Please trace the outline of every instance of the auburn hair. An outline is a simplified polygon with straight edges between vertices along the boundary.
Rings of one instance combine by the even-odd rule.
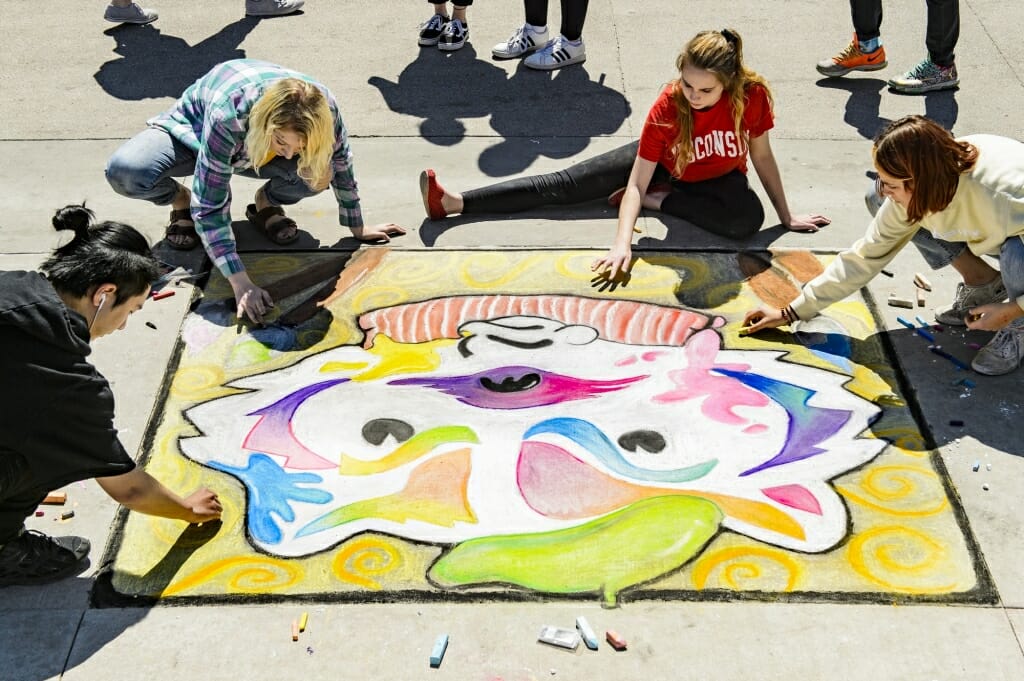
[[[960,175],[971,170],[978,160],[978,149],[969,143],[956,140],[949,131],[924,116],[914,115],[901,118],[889,124],[875,139],[873,150],[874,163],[878,169],[902,181],[905,188],[910,194],[907,210],[909,224],[919,223],[927,214],[943,211],[952,200],[957,189]]]
[[[252,107],[249,116],[249,124],[245,144],[254,168],[258,173],[259,169],[273,158],[272,145],[274,132],[280,130],[294,132],[302,138],[305,147],[298,153],[297,174],[314,189],[322,190],[327,187],[333,175],[332,158],[335,139],[334,132],[334,119],[326,97],[320,89],[311,83],[297,78],[286,78],[271,83]]]
[[[747,142],[742,126],[748,88],[753,85],[759,85],[764,88],[769,100],[769,106],[773,106],[773,98],[767,82],[762,76],[746,67],[742,55],[742,39],[734,29],[701,31],[686,44],[676,60],[676,67],[680,74],[687,65],[713,73],[724,88],[723,96],[728,96],[732,108],[734,128],[738,138]],[[693,151],[693,115],[691,106],[684,94],[681,77],[672,82],[670,94],[676,106],[678,133],[672,147],[676,160],[673,172],[676,177],[681,177]]]

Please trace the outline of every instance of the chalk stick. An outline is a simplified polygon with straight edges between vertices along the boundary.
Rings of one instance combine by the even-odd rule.
[[[916,333],[930,342],[934,343],[935,341],[934,336],[923,328],[915,328],[915,333]]]
[[[916,301],[918,307],[925,307],[926,301],[923,288],[916,291]]]
[[[308,612],[303,612],[300,618],[299,623],[299,631],[304,632],[306,628],[308,621]]]
[[[157,329],[156,325],[152,322],[148,321],[144,324],[148,327],[155,330]]]
[[[61,520],[67,520],[72,518],[75,516],[75,512],[72,510],[61,512],[60,517]]]
[[[915,319],[922,328],[929,329],[932,325],[919,315],[915,315]]]
[[[433,669],[439,667],[444,657],[449,640],[449,636],[446,634],[442,634],[436,640],[431,652],[430,659],[430,665]]]
[[[893,277],[894,275],[893,273],[887,270],[883,269],[879,271],[882,273],[880,274],[882,274],[888,277]]]
[[[627,649],[627,642],[623,637],[613,630],[606,630],[606,639],[611,646],[616,650],[621,651]]]
[[[897,321],[901,324],[909,329],[913,330],[916,327],[909,321],[900,316],[897,316]]]
[[[887,301],[889,306],[895,307],[899,307],[909,309],[913,309],[914,305],[913,301],[895,296],[890,296]]]
[[[62,505],[66,503],[67,499],[67,494],[64,492],[50,492],[41,503],[49,505]]]
[[[46,514],[42,511],[40,510],[36,510],[38,511],[35,511],[35,517],[42,517]]]
[[[561,628],[551,625],[543,626],[537,639],[541,642],[560,647],[575,650],[578,646],[581,640],[579,634],[574,630]]]
[[[980,462],[976,460],[973,464],[972,467],[972,471],[977,472],[980,468]]]
[[[599,641],[595,633],[584,616],[578,616],[576,619],[576,627],[583,641],[588,648],[592,650],[597,650],[599,646]]]
[[[928,291],[932,291],[932,286],[930,282],[923,275],[919,273],[915,273],[914,278],[914,284],[921,289]]]
[[[298,620],[293,620],[291,627],[291,633],[292,641],[295,642],[299,640],[299,624]]]
[[[152,300],[159,300],[175,295],[175,291],[171,289],[172,290],[164,290],[152,294]]]

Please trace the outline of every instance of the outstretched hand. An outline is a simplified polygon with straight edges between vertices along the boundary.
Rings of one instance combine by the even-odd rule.
[[[747,334],[756,333],[765,329],[774,328],[785,325],[789,323],[782,314],[781,310],[772,308],[761,308],[747,314],[744,319],[742,333]]]
[[[616,246],[611,249],[602,257],[594,260],[591,266],[591,270],[606,275],[608,279],[614,280],[621,275],[627,275],[632,259],[630,246],[622,247]]]
[[[998,331],[1014,320],[1021,316],[1021,309],[1014,299],[1007,302],[986,304],[969,309],[966,324],[967,328],[973,330]]]
[[[785,225],[790,231],[807,232],[817,232],[820,228],[828,225],[832,222],[828,217],[818,214],[811,214],[809,215],[797,215],[791,216],[789,222]]]
[[[361,227],[352,229],[353,236],[362,241],[390,243],[390,237],[404,235],[406,234],[406,230],[400,226],[394,223],[383,223],[374,225],[368,225]]]

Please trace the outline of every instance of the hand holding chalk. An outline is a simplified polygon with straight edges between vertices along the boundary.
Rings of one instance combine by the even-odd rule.
[[[192,516],[185,519],[192,523],[201,523],[219,519],[223,510],[220,502],[216,494],[207,488],[202,488],[197,490],[187,497],[184,501]]]
[[[229,276],[228,280],[232,287],[237,305],[236,315],[240,321],[246,317],[256,323],[262,324],[264,315],[273,307],[274,303],[269,293],[252,282],[247,273],[243,271]]]
[[[781,310],[772,308],[761,308],[746,314],[743,323],[743,327],[740,331],[740,335],[745,335],[755,333],[765,329],[774,328],[790,323],[784,317]]]
[[[997,331],[1016,319],[1021,315],[1021,310],[1016,301],[1012,300],[1008,302],[982,305],[969,309],[965,320],[967,328],[974,330]]]

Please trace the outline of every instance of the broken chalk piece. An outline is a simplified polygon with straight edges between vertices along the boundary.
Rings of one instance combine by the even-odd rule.
[[[636,233],[642,233],[642,229],[635,225],[632,230]]]
[[[923,289],[918,289],[916,293],[916,302],[918,307],[925,307],[926,301]]]
[[[578,616],[576,619],[576,627],[586,646],[592,650],[597,650],[599,646],[599,641],[595,633],[584,616]]]
[[[627,648],[626,640],[616,632],[612,630],[606,630],[606,639],[611,646],[616,650],[621,651]]]
[[[41,503],[52,505],[61,505],[65,504],[67,500],[67,496],[66,492],[50,492]]]
[[[308,612],[303,612],[300,618],[299,623],[299,631],[304,632],[306,628],[308,621]]]
[[[292,641],[295,642],[299,640],[299,624],[298,620],[293,620],[291,627],[291,633]]]
[[[893,277],[894,275],[893,273],[885,269],[881,269],[883,270],[880,270],[881,274],[882,274],[888,277]]]
[[[430,655],[430,666],[434,668],[439,667],[444,657],[449,640],[449,636],[446,634],[442,634],[436,640]]]
[[[972,471],[977,472],[980,468],[980,462],[976,460],[973,464],[972,467]]]
[[[986,491],[990,490],[989,489],[989,485],[986,483],[982,485],[982,489]]]
[[[987,471],[991,471],[992,467],[991,463],[987,463],[986,465],[986,469]]]
[[[152,300],[159,300],[175,295],[175,290],[163,290],[152,294]]]
[[[560,628],[552,625],[547,625],[542,628],[538,637],[539,641],[552,645],[573,650],[577,648],[581,640],[579,634],[574,630]]]
[[[908,299],[902,298],[893,295],[888,298],[888,305],[894,307],[899,307],[909,309],[913,309],[914,305],[913,301]]]
[[[928,291],[932,291],[932,286],[930,282],[923,275],[919,273],[915,273],[914,278],[914,284],[918,287],[924,290]]]
[[[35,517],[42,517],[45,515],[43,511],[39,510],[38,510],[36,511],[35,512]]]
[[[915,319],[921,327],[926,329],[930,329],[931,325],[924,319],[919,315],[915,315]]]
[[[60,520],[67,520],[72,518],[75,516],[75,512],[72,510],[71,510],[60,513]]]
[[[155,330],[157,329],[156,325],[152,322],[148,321],[144,324],[148,327]]]

